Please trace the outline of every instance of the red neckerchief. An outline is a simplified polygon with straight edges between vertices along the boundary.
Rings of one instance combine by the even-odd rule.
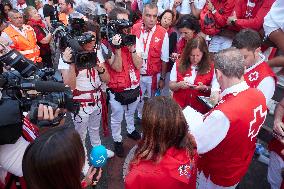
[[[29,19],[27,23],[28,25],[33,26],[38,26],[42,28],[45,28],[46,27],[42,20],[39,20]]]
[[[22,9],[22,7],[26,2],[21,3],[17,2],[17,6],[20,6]]]

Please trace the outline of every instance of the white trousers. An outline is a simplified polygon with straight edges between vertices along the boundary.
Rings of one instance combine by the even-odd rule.
[[[148,98],[152,97],[152,88],[151,90],[152,84],[152,76],[141,76],[140,81],[140,86],[142,93],[141,99],[139,102],[137,107],[138,115],[139,118],[142,119],[142,114],[144,103],[144,97],[147,96]],[[169,96],[169,81],[170,73],[167,73],[166,77],[165,86],[161,91],[161,96]],[[159,81],[160,77],[160,74],[157,74],[157,86]]]
[[[235,189],[238,184],[238,183],[233,186],[227,187],[220,186],[215,184],[210,180],[210,175],[207,179],[205,176],[203,172],[201,171],[197,176],[197,189]]]
[[[87,133],[88,130],[91,143],[92,146],[100,145],[101,143],[99,132],[99,130],[101,123],[101,105],[97,106],[96,104],[95,106],[91,106],[81,107],[79,113],[75,118],[75,120],[73,116],[73,122],[75,126],[75,128],[78,132],[81,138],[84,145],[85,145],[85,141]]]
[[[125,114],[125,116],[127,132],[130,134],[135,130],[134,121],[134,114],[136,110],[138,102],[139,102],[140,98],[139,96],[136,101],[130,104],[126,105],[121,105],[121,103],[115,100],[115,95],[109,91],[110,98],[111,114],[111,125],[112,135],[114,142],[120,142],[122,141],[121,130],[121,123],[123,119],[123,115]]]
[[[92,146],[96,146],[101,144],[99,130],[101,122],[101,104],[100,102],[98,107],[98,105],[92,106],[80,107],[80,110],[77,116],[74,119],[74,115],[72,115],[73,122],[75,126],[75,128],[79,134],[83,144],[85,152],[85,164],[82,171],[84,171],[83,172],[85,176],[89,168],[89,166],[86,145],[86,139],[87,131],[89,131],[89,135],[91,143]]]
[[[170,80],[170,72],[167,72],[166,74],[165,81],[165,85],[161,92],[161,96],[170,96],[169,82]]]
[[[232,43],[232,39],[222,36],[216,35],[214,36],[213,36],[209,44],[209,52],[211,52],[216,53],[220,51],[228,48],[231,47]]]
[[[268,173],[267,177],[269,184],[270,182],[271,188],[272,189],[280,189],[282,181],[282,179],[281,172],[284,167],[284,162],[280,156],[276,153],[272,151],[271,153],[270,151],[270,159],[268,167]]]

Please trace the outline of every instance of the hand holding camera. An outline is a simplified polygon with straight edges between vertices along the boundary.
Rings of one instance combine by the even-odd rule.
[[[54,112],[53,108],[51,106],[47,106],[42,104],[40,104],[38,108],[38,120],[47,120],[51,121],[55,119],[54,118],[58,117],[60,110],[59,108]]]
[[[178,59],[180,58],[180,54],[176,53],[172,53],[170,57],[170,59],[174,62]]]
[[[120,45],[122,41],[121,35],[120,34],[116,34],[112,37],[112,41],[111,41],[114,46],[120,46]]]
[[[63,61],[70,64],[70,63],[74,63],[72,61],[72,51],[71,47],[68,47],[64,50],[63,55]]]

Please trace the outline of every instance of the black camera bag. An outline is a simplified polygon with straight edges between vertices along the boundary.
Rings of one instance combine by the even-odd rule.
[[[113,92],[112,90],[112,93],[114,93],[115,97],[114,99],[119,102],[122,104],[120,105],[127,105],[132,103],[135,102],[140,95],[140,87],[136,87],[138,88],[128,90],[121,92]]]

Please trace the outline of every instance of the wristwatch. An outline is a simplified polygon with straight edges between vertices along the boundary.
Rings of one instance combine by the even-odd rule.
[[[165,78],[164,77],[160,77],[160,80],[165,81]]]
[[[105,72],[105,67],[104,69],[103,67],[101,72],[97,70],[98,71],[98,75],[104,74]]]
[[[231,23],[234,27],[235,26],[237,19],[233,19],[232,21],[231,19]]]

